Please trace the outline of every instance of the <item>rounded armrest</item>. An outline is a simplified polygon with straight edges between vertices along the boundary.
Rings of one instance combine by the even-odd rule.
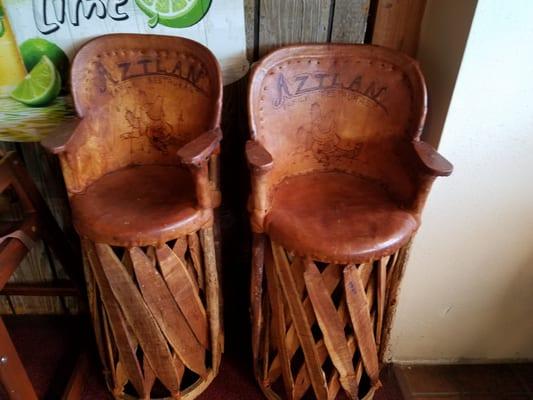
[[[248,163],[252,168],[254,172],[261,173],[267,172],[272,169],[273,165],[273,159],[271,155],[259,142],[252,140],[248,140],[246,144],[246,155]]]
[[[58,125],[54,131],[43,139],[41,141],[41,145],[51,153],[56,154],[60,154],[64,152],[69,142],[74,135],[76,130],[78,126],[82,120],[78,118],[74,118],[76,119],[66,121]]]
[[[271,154],[258,142],[254,140],[248,140],[246,144],[246,153],[247,161],[251,169],[252,181],[252,190],[249,202],[249,207],[252,231],[256,233],[260,233],[264,232],[264,220],[270,208],[270,199],[268,193],[268,186],[266,173],[272,169],[274,161]]]
[[[204,209],[216,207],[220,201],[215,199],[221,197],[215,194],[216,189],[209,180],[209,167],[207,162],[213,153],[218,147],[222,138],[222,131],[218,127],[202,134],[185,145],[178,150],[177,155],[183,164],[186,164],[193,175],[195,184],[195,190],[199,206]]]
[[[208,160],[214,151],[218,146],[222,138],[222,132],[219,127],[204,133],[183,146],[178,150],[177,154],[183,164],[199,167]]]
[[[424,172],[432,176],[449,176],[453,171],[453,165],[435,150],[432,146],[425,142],[421,141],[414,141],[413,146],[418,159],[424,168]]]

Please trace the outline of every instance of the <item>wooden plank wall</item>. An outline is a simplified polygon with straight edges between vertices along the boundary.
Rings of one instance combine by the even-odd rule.
[[[254,62],[270,51],[287,44],[340,42],[345,43],[361,43],[365,41],[403,50],[412,55],[416,52],[420,24],[426,0],[244,0],[247,38],[247,52],[250,62]],[[222,181],[223,203],[219,213],[221,222],[223,243],[222,250],[223,257],[224,297],[226,304],[226,323],[232,329],[248,329],[247,296],[251,245],[246,204],[249,187],[249,179],[244,156],[244,145],[247,138],[246,93],[247,75],[239,81],[225,87],[222,126],[224,133],[222,157]],[[0,149],[15,149],[20,153],[28,169],[61,225],[72,234],[68,205],[57,160],[43,151],[38,144],[13,144],[0,142]],[[43,245],[39,244],[25,260],[13,278],[16,282],[48,281],[65,275],[59,263],[54,261]],[[11,296],[9,300],[0,296],[0,313],[52,313],[75,312],[78,307],[74,299],[43,298],[19,298]],[[16,216],[16,210],[9,210],[10,217]],[[0,213],[4,203],[0,197]]]
[[[329,42],[362,43],[365,35],[371,0],[245,0],[248,56],[250,60],[254,61],[271,51],[284,45],[300,43],[324,43]]]
[[[57,159],[43,151],[38,144],[34,143],[17,144],[4,142],[0,142],[0,150],[7,151],[17,151],[25,163],[26,167],[60,225],[71,231],[70,215],[65,191]],[[11,277],[10,282],[29,283],[51,282],[57,279],[63,279],[68,278],[59,262],[44,244],[40,240],[24,260]],[[75,298],[11,296],[0,296],[0,314],[49,314],[78,313],[79,306]],[[16,198],[9,196],[2,196],[0,200],[0,217],[4,220],[16,220],[22,217]]]

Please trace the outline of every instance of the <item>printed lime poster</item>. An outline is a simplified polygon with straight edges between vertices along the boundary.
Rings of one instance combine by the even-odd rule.
[[[80,46],[91,38],[110,33],[137,33],[171,35],[193,39],[209,47],[221,64],[225,85],[237,80],[247,72],[248,68],[245,51],[245,33],[243,0],[0,0],[0,140],[27,141],[37,141],[55,128],[57,124],[75,116],[69,89],[69,73],[70,61]]]

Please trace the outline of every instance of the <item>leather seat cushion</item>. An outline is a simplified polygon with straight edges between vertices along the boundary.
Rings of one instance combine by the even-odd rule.
[[[370,261],[392,253],[407,243],[419,226],[419,222],[414,214],[401,208],[387,193],[383,186],[376,181],[339,172],[320,172],[291,177],[286,179],[276,187],[273,197],[272,208],[266,218],[266,231],[274,241],[302,256],[309,256],[316,260],[327,262],[350,263],[358,263]]]
[[[189,171],[178,166],[149,165],[151,166],[130,166],[105,175],[90,185],[83,193],[74,195],[71,200],[74,225],[79,234],[93,241],[120,246],[141,246],[161,243],[194,231],[209,222],[212,217],[211,210],[198,210],[193,179]]]

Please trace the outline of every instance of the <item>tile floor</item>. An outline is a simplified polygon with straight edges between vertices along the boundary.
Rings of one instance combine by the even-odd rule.
[[[419,366],[394,366],[394,372],[403,396],[405,400],[445,399],[450,400],[533,400],[533,364],[490,364],[488,365],[451,365]]]

